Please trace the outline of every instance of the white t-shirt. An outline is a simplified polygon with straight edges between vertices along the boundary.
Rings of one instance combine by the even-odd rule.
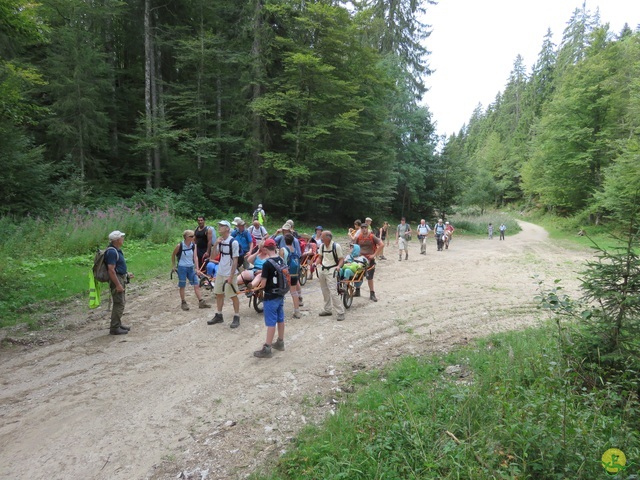
[[[232,275],[232,266],[233,258],[239,257],[239,243],[230,235],[226,240],[222,240],[218,247],[218,251],[220,252],[220,259],[218,267],[218,275],[227,277]]]

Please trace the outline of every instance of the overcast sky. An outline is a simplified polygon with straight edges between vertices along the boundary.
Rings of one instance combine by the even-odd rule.
[[[432,33],[425,43],[432,54],[427,58],[431,69],[436,71],[425,80],[429,89],[424,99],[436,121],[438,134],[450,135],[457,132],[469,119],[479,102],[485,107],[494,100],[498,92],[503,91],[517,55],[521,54],[529,72],[539,53],[548,28],[552,30],[555,46],[560,43],[564,29],[574,10],[582,6],[583,0],[438,0],[438,5],[427,5],[426,22],[432,26]],[[587,0],[587,9],[594,13],[599,7],[601,23],[609,23],[613,32],[618,33],[626,22],[634,31],[640,23],[640,0]]]

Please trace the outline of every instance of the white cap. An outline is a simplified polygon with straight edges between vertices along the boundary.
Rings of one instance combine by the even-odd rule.
[[[226,226],[230,228],[231,226],[229,222],[225,220],[223,220],[218,222],[218,225],[221,225]]]
[[[258,204],[258,208],[261,209],[262,208],[262,204]]]
[[[119,239],[125,236],[125,233],[122,232],[118,230],[111,232],[108,237],[109,239],[109,241],[114,241]]]

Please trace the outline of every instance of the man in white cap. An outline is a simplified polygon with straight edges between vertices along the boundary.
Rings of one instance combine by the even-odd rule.
[[[258,205],[255,211],[254,209],[253,216],[253,220],[258,220],[262,226],[266,224],[266,214],[263,208],[262,204],[258,204]]]
[[[234,310],[234,316],[230,328],[238,328],[240,324],[240,312],[239,300],[237,296],[238,289],[237,284],[237,272],[239,253],[239,244],[231,235],[231,225],[228,221],[224,220],[218,223],[219,235],[214,246],[213,257],[220,255],[216,280],[214,286],[214,293],[216,296],[216,304],[217,310],[213,318],[207,321],[207,324],[212,325],[224,322],[222,313],[225,297],[231,298]]]
[[[134,275],[128,272],[125,259],[121,249],[124,241],[125,233],[117,230],[109,233],[109,245],[106,250],[104,256],[104,261],[107,266],[109,277],[109,284],[113,303],[111,316],[110,331],[110,335],[123,335],[129,333],[130,327],[123,325],[121,321],[124,310],[126,298],[125,291],[130,278]]]

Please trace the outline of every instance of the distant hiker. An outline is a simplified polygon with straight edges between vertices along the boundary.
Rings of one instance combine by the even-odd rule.
[[[268,259],[263,263],[261,278],[258,288],[264,288],[264,299],[263,303],[264,311],[264,321],[267,328],[266,340],[261,350],[256,351],[252,354],[258,358],[268,358],[272,357],[272,348],[283,352],[285,348],[284,341],[285,326],[284,303],[284,294],[278,290],[283,286],[276,283],[278,278],[282,279],[278,272],[280,271],[278,267],[283,268],[286,266],[284,260],[278,255],[276,242],[272,239],[267,239],[264,243],[264,247],[268,255]],[[277,329],[277,340],[273,342],[274,337]]]
[[[216,234],[214,228],[206,225],[204,216],[198,216],[197,221],[198,225],[194,231],[196,247],[197,247],[197,253],[199,265],[202,266],[204,260],[210,257],[211,253],[211,248],[216,239]]]
[[[121,249],[124,242],[125,233],[116,230],[110,233],[108,237],[110,242],[109,246],[106,250],[104,256],[104,261],[107,266],[109,277],[109,284],[113,303],[111,315],[110,330],[110,335],[123,335],[129,333],[130,327],[122,324],[121,319],[123,314],[126,301],[126,285],[134,275],[128,272],[126,262],[123,253]]]
[[[408,241],[410,238],[411,233],[411,229],[410,225],[406,223],[406,218],[402,216],[401,223],[397,226],[396,239],[396,244],[398,245],[399,253],[399,261],[403,260],[402,259],[402,253],[404,250],[405,256],[405,260],[408,260]]]
[[[502,223],[499,228],[500,235],[499,240],[505,240],[505,232],[507,227],[506,226],[504,223]]]
[[[186,281],[189,280],[190,284],[194,287],[194,291],[199,302],[199,308],[210,308],[210,305],[205,302],[201,295],[199,279],[196,273],[200,266],[196,249],[196,245],[194,241],[195,233],[193,230],[185,230],[183,234],[183,241],[176,245],[172,253],[171,259],[172,263],[172,271],[177,272],[178,276],[178,284],[182,310],[189,311],[189,306],[185,298],[185,293]]]
[[[431,230],[425,219],[421,219],[420,223],[417,227],[417,231],[418,239],[420,242],[420,254],[426,255],[426,250],[427,238],[428,234]]]
[[[437,251],[442,251],[444,244],[444,238],[446,234],[446,227],[443,223],[443,219],[438,219],[437,223],[435,224],[433,229],[436,239],[437,247]]]
[[[228,221],[224,220],[218,223],[219,236],[214,245],[213,253],[214,257],[220,254],[220,256],[214,288],[213,292],[216,296],[216,302],[217,310],[213,318],[207,321],[207,324],[212,325],[224,322],[222,312],[225,298],[231,298],[234,311],[234,316],[230,328],[236,328],[240,326],[239,301],[237,294],[238,290],[237,283],[237,279],[235,274],[238,266],[239,250],[239,243],[230,235],[231,225]]]
[[[267,219],[266,214],[263,208],[262,204],[258,204],[257,208],[254,211],[252,215],[254,221],[257,220],[261,225],[265,225]]]
[[[341,321],[345,319],[345,309],[337,290],[337,281],[338,273],[344,262],[344,256],[341,245],[333,240],[332,232],[328,230],[324,230],[322,234],[323,242],[317,253],[319,253],[316,265],[319,273],[319,279],[324,301],[324,309],[320,311],[319,316],[331,316],[335,310],[337,316],[337,320]]]
[[[492,223],[489,223],[488,226],[488,238],[491,239],[493,238],[493,227]]]

